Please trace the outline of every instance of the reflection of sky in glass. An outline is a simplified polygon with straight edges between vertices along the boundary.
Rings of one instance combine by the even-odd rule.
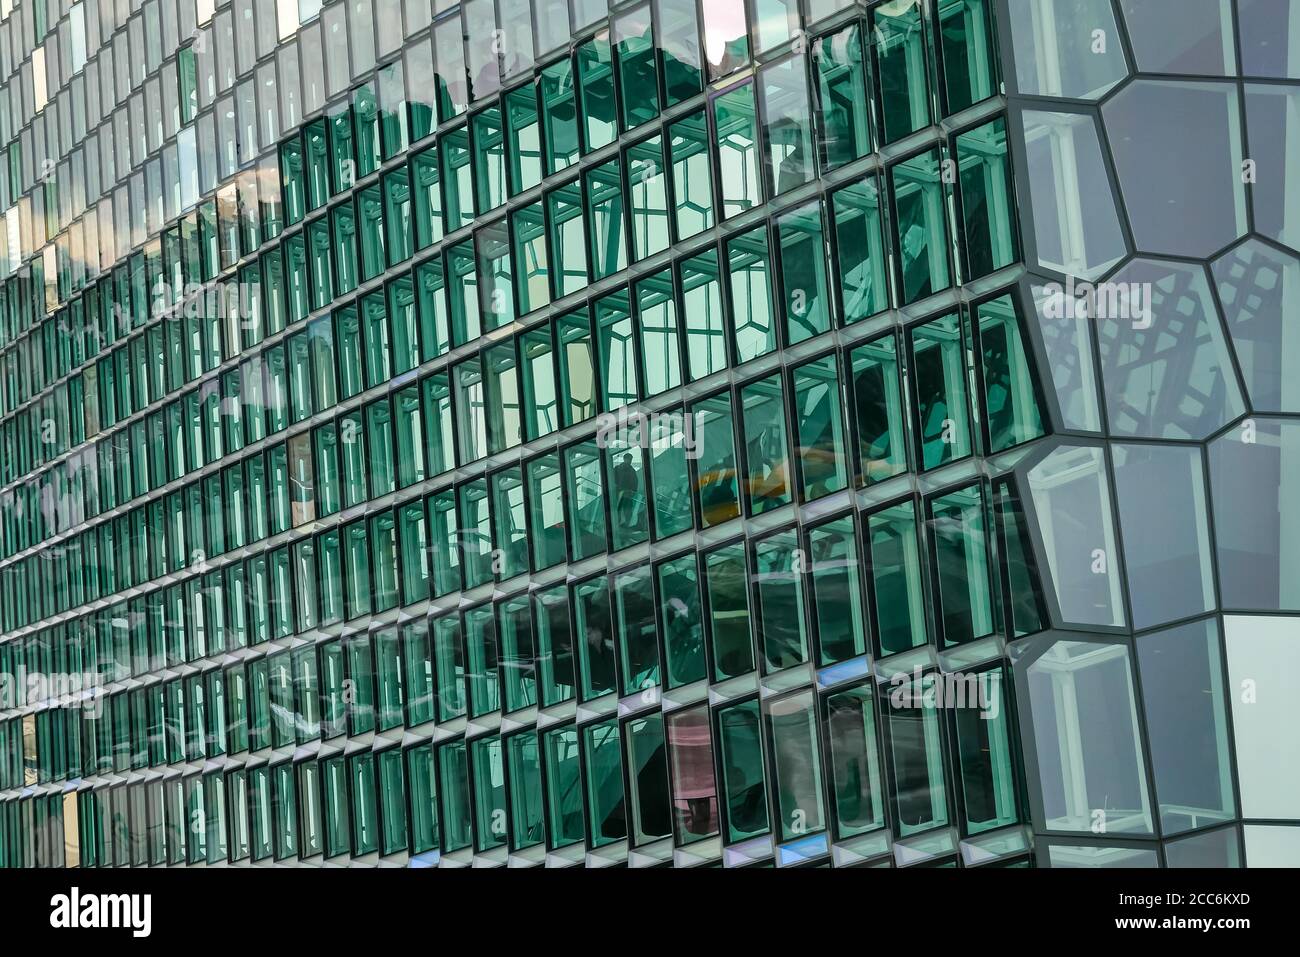
[[[727,47],[746,38],[747,28],[743,0],[711,0],[702,5],[707,59],[717,74],[728,72],[729,68],[725,62],[728,52]]]

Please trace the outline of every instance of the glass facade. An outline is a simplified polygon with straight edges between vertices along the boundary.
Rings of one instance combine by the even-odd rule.
[[[1300,3],[1268,0],[967,0],[0,0],[0,710],[0,865],[85,867],[350,863],[421,866],[1230,866],[1299,863],[1300,757],[1286,728],[1300,663],[1284,464],[1300,446],[1290,334],[1300,282],[1296,140]]]

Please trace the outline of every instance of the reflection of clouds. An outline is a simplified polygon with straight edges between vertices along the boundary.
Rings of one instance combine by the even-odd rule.
[[[728,72],[731,64],[728,54],[728,46],[746,38],[748,29],[743,0],[711,0],[703,6],[706,55],[709,63],[715,67],[724,67],[718,72]]]

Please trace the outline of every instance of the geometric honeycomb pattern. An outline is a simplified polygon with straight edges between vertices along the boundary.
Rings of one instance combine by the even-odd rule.
[[[1242,867],[1300,864],[1300,704],[1300,532],[1284,493],[1300,459],[1300,52],[1293,0],[80,0],[0,2],[0,388],[0,866]]]
[[[1300,858],[1300,804],[1288,798],[1296,752],[1279,731],[1300,671],[1300,620],[1285,584],[1291,534],[1283,463],[1292,433],[1285,383],[1300,367],[1292,352],[1297,274],[1295,111],[1300,69],[1285,36],[1300,16],[1298,4],[1082,0],[1054,3],[1013,0],[1007,7],[1015,68],[1007,115],[1030,170],[1031,202],[1024,204],[1026,281],[1034,288],[1055,401],[1048,395],[1058,444],[1031,468],[1033,520],[1061,606],[1054,632],[1012,644],[1028,766],[1039,863],[1060,866],[1293,866]],[[1089,571],[1105,581],[1085,600],[1079,583]],[[1068,318],[1068,289],[1079,289],[1080,310]]]

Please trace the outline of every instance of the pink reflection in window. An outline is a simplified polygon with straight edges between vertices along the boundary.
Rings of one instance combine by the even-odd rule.
[[[719,829],[717,791],[714,769],[712,741],[707,706],[668,716],[666,720],[666,734],[672,771],[673,792],[672,797],[678,837],[681,843],[688,843],[717,833]]]
[[[712,77],[721,77],[740,67],[749,60],[749,48],[744,0],[709,0],[703,7],[706,53]]]

